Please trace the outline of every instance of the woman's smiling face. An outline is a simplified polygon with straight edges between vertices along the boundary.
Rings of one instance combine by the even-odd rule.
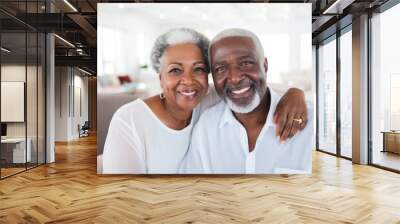
[[[160,80],[161,87],[165,96],[165,100],[174,105],[179,107],[180,109],[191,110],[197,106],[208,90],[208,72],[209,70],[199,47],[193,43],[184,43],[180,44],[177,44],[167,47],[161,59]]]

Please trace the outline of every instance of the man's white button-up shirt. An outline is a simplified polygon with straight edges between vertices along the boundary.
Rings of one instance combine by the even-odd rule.
[[[270,106],[265,125],[262,129],[256,141],[255,148],[250,152],[249,150],[247,133],[245,129],[235,117],[224,101],[206,110],[201,116],[192,134],[192,140],[190,144],[190,148],[180,170],[184,173],[202,173],[225,174],[251,174],[255,173],[266,174],[276,174],[311,173],[312,162],[313,130],[313,114],[309,105],[308,108],[308,122],[305,128],[283,144],[280,144],[275,132],[275,125],[273,122],[273,115],[281,96],[278,95],[269,88],[270,96]]]

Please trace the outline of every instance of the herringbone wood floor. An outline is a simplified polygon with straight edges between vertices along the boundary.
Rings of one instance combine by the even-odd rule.
[[[96,141],[94,136],[66,144],[57,144],[56,163],[40,167],[7,179],[0,181],[0,223],[178,223],[346,223],[400,223],[400,175],[368,166],[351,165],[351,162],[318,152],[314,153],[314,171],[313,175],[273,176],[101,176],[96,174]]]

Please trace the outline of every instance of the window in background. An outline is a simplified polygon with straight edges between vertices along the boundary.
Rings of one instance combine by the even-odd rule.
[[[371,19],[372,45],[372,52],[371,97],[371,119],[372,123],[371,127],[372,141],[372,163],[381,166],[397,170],[400,170],[400,132],[391,132],[400,129],[400,107],[399,103],[400,89],[400,64],[398,58],[398,52],[400,52],[400,34],[396,28],[400,19],[400,3],[379,14],[375,14]]]
[[[120,53],[122,50],[121,42],[122,42],[121,36],[121,32],[116,29],[105,27],[101,27],[99,30],[99,39],[100,37],[99,43],[103,44],[101,53],[100,51],[102,61],[99,64],[99,71],[100,69],[99,75],[116,75],[117,73],[121,73],[121,70],[124,70],[125,66],[125,59],[121,57]]]
[[[319,63],[318,72],[318,96],[319,106],[318,111],[319,115],[318,126],[318,149],[327,152],[336,154],[336,39],[334,36],[332,40],[326,43],[319,46],[318,51],[318,65]]]
[[[38,93],[37,95],[38,89],[38,51],[37,47],[38,43],[38,33],[32,30],[28,30],[26,34],[27,42],[27,52],[26,89],[27,93],[26,102],[26,113],[27,122],[26,120],[27,130],[27,150],[31,152],[30,154],[30,159],[27,163],[28,169],[37,165],[38,139],[37,140],[38,124]]]
[[[262,45],[264,49],[264,54],[267,58],[268,62],[268,71],[267,82],[270,83],[279,84],[286,83],[286,80],[282,80],[285,78],[282,73],[287,73],[290,66],[289,61],[289,57],[285,57],[285,55],[289,55],[290,53],[289,39],[289,35],[285,34],[276,34],[272,35],[260,35],[260,40]],[[282,60],[283,57],[287,60]]]
[[[13,102],[2,100],[2,104],[0,105],[1,115],[1,123],[7,124],[7,134],[6,139],[2,139],[0,147],[1,153],[0,163],[1,169],[1,178],[3,178],[26,170],[25,163],[31,161],[31,142],[29,138],[27,139],[27,123],[24,115],[26,111],[26,103],[21,104],[16,103],[22,107],[17,107],[19,111],[23,110],[23,115],[17,118],[13,116],[16,113],[8,108],[12,108]],[[27,47],[26,43],[27,37],[25,32],[11,32],[7,33],[1,32],[1,47],[8,50],[7,51],[1,50],[1,75],[0,79],[1,83],[1,93],[2,97],[9,95],[18,96],[16,102],[25,102],[25,98],[27,70],[26,57],[27,59]],[[9,85],[9,89],[5,87]]]
[[[400,102],[399,98],[400,94],[400,73],[398,74],[391,74],[390,81],[390,130],[400,131]]]
[[[2,98],[7,97],[14,96],[16,100],[8,100],[12,102],[1,101],[0,109],[1,113],[7,115],[1,117],[1,123],[7,125],[7,132],[3,138],[0,145],[0,178],[6,177],[36,166],[45,163],[45,72],[45,64],[46,54],[45,49],[46,39],[44,34],[23,25],[19,26],[15,25],[13,30],[7,30],[4,26],[0,33],[0,44],[2,48],[0,61],[1,75],[0,77]],[[39,6],[44,5],[45,1],[31,1],[29,2],[20,2],[19,5],[21,17],[24,13],[34,13],[41,12],[44,10]],[[0,17],[7,20],[14,21],[14,19],[0,12]],[[14,106],[19,109],[9,109]],[[15,114],[21,114],[16,117]],[[21,105],[17,107],[14,105]]]
[[[38,65],[37,70],[38,68],[37,86],[38,92],[38,96],[37,100],[38,100],[37,110],[38,118],[37,117],[38,125],[38,142],[37,146],[38,148],[37,153],[38,153],[37,157],[37,161],[38,165],[45,163],[46,156],[45,141],[45,125],[46,115],[45,117],[46,106],[45,102],[46,96],[46,89],[45,91],[46,83],[45,69],[46,61],[46,37],[44,33],[38,33]]]
[[[341,151],[341,155],[350,158],[352,157],[352,34],[351,30],[341,35],[340,40],[340,115],[341,145],[340,149]]]
[[[309,52],[312,45],[312,38],[311,34],[306,33],[301,35],[301,45],[300,49],[301,59],[300,69],[305,70],[309,69],[311,68],[312,60],[311,55],[307,52]]]
[[[316,72],[312,70],[313,58],[315,52],[312,51],[316,50],[312,48],[312,38],[311,34],[305,33],[301,35],[300,42],[301,47],[299,53],[301,58],[299,68],[298,66],[299,75],[293,77],[297,78],[294,85],[302,88],[305,92],[306,100],[310,102],[315,102],[315,93],[314,84],[315,74],[312,73]],[[311,82],[308,80],[314,80]],[[314,118],[316,117],[314,114]],[[314,125],[316,124],[314,121]]]

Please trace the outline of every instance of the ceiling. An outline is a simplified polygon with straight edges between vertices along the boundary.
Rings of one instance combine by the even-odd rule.
[[[0,5],[0,21],[2,32],[7,33],[18,33],[27,28],[41,32],[55,32],[60,38],[55,38],[56,50],[56,65],[82,66],[87,68],[95,73],[96,69],[96,53],[97,3],[126,3],[171,2],[175,1],[156,1],[124,0],[120,1],[112,0],[37,0],[33,1],[9,0],[1,0]],[[334,27],[337,21],[346,17],[346,15],[351,23],[351,17],[366,11],[373,9],[386,2],[388,0],[300,0],[278,1],[271,0],[263,1],[254,0],[256,1],[229,1],[235,2],[302,3],[312,3],[312,11],[313,37],[314,43],[330,35],[335,31]],[[182,16],[188,22],[194,22],[199,19],[206,19],[212,16],[223,16],[223,13],[215,11],[195,8],[189,5],[187,11],[192,10],[196,12],[189,16]],[[14,34],[15,38],[12,38],[13,34],[7,34],[6,38],[10,38],[15,41],[14,46],[17,50],[19,45],[23,46],[24,42],[19,39],[18,34]],[[279,17],[279,12],[265,12],[270,18]],[[149,13],[159,15],[163,12],[159,12],[147,10],[139,13],[143,13],[144,17]],[[61,39],[63,39],[75,46],[73,47]],[[195,1],[198,2],[216,2],[214,1]],[[237,13],[240,15],[240,9]],[[346,22],[341,25],[345,26]]]

